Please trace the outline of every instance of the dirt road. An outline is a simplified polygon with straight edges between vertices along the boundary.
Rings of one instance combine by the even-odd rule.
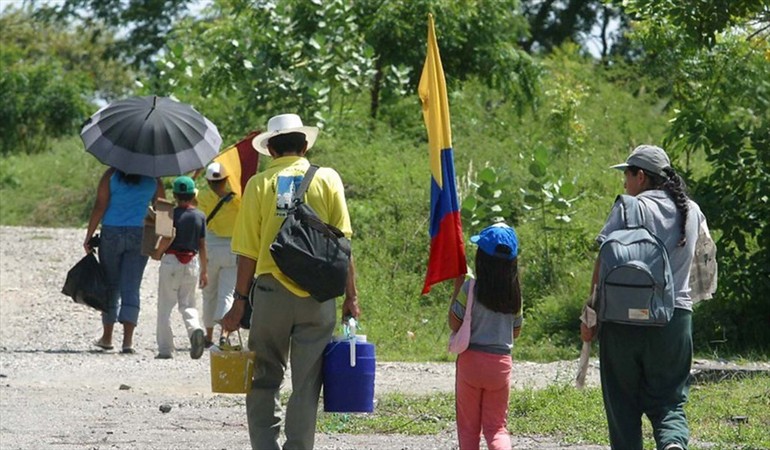
[[[208,355],[199,360],[191,360],[184,351],[189,348],[179,314],[174,313],[174,331],[179,352],[173,360],[154,360],[158,264],[153,260],[148,264],[142,288],[142,309],[135,339],[136,355],[97,351],[91,344],[101,332],[99,314],[65,298],[60,292],[67,270],[81,257],[84,230],[0,227],[0,449],[243,449],[248,447],[243,396],[211,394]],[[375,396],[390,392],[421,394],[453,390],[453,365],[449,363],[416,363],[382,362],[377,365]],[[317,449],[421,449],[456,449],[454,429],[441,434],[432,436],[317,434]],[[515,362],[516,376],[515,387],[541,387],[553,382],[568,383],[575,372],[575,361],[545,364]],[[554,440],[513,437],[516,449],[546,449],[565,448]],[[597,370],[592,367],[587,383],[598,384]],[[585,450],[603,448],[592,446],[570,446],[574,450]],[[172,407],[168,414],[160,411],[162,404]]]

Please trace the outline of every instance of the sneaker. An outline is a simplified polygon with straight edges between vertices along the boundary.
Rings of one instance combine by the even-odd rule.
[[[192,359],[198,359],[202,356],[205,346],[205,338],[204,333],[202,329],[195,329],[190,338],[191,346],[190,351],[190,355]]]
[[[213,341],[209,340],[206,340],[205,343],[205,348],[208,349],[214,345]]]
[[[670,443],[664,447],[664,450],[684,450],[682,446],[680,444],[674,443]]]
[[[170,354],[162,353],[160,353],[154,358],[156,359],[160,359],[164,360],[167,359],[171,359],[174,357]]]

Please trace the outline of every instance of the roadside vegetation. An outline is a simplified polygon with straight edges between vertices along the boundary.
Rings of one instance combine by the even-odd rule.
[[[191,104],[217,124],[226,144],[234,143],[278,112],[299,112],[307,123],[323,126],[321,137],[309,155],[315,163],[336,167],[344,181],[355,234],[353,242],[362,310],[361,330],[376,347],[379,361],[449,361],[446,320],[450,282],[435,286],[429,295],[420,296],[428,255],[429,174],[426,135],[416,90],[425,52],[425,16],[433,12],[449,90],[456,172],[465,238],[500,218],[514,225],[520,237],[525,323],[513,353],[516,360],[547,361],[579,357],[579,312],[588,292],[596,250],[594,240],[623,184],[621,173],[608,169],[639,143],[659,144],[666,149],[706,215],[718,245],[719,289],[714,298],[695,307],[693,324],[696,357],[765,362],[770,356],[770,7],[769,1],[635,0],[496,1],[382,0],[211,0],[204,11],[189,15],[191,0],[117,2],[110,0],[63,0],[52,5],[32,1],[0,9],[0,225],[85,228],[103,166],[84,150],[78,135],[81,123],[102,104],[130,95],[168,95]],[[770,376],[693,385],[686,409],[692,427],[693,448],[770,449]],[[554,436],[566,443],[608,444],[600,389],[553,386],[542,390],[511,391],[509,430],[516,436]],[[421,396],[384,395],[371,415],[320,414],[320,432],[434,434],[450,428],[455,420],[452,394]],[[598,51],[588,54],[587,43],[598,28]],[[646,446],[652,446],[651,431],[645,424]]]
[[[711,12],[695,1],[686,9],[668,8],[669,2],[646,0],[623,1],[623,7],[584,0],[595,14],[581,19],[598,21],[603,15],[623,18],[615,46],[596,59],[579,44],[580,29],[561,35],[521,13],[537,1],[463,2],[422,0],[406,2],[350,1],[310,2],[283,0],[268,8],[260,2],[214,0],[201,17],[181,17],[185,0],[170,1],[167,11],[144,11],[158,41],[117,34],[123,12],[100,0],[67,0],[60,11],[33,7],[0,10],[0,197],[0,224],[83,228],[103,167],[83,149],[77,134],[81,122],[102,103],[129,95],[170,95],[192,104],[218,125],[226,143],[233,143],[277,112],[298,111],[308,123],[319,123],[325,129],[310,156],[316,163],[337,167],[345,183],[355,234],[353,242],[363,311],[362,326],[382,360],[450,360],[446,349],[449,282],[435,287],[429,295],[420,296],[428,251],[429,178],[426,136],[415,88],[424,55],[424,21],[415,19],[433,11],[450,91],[456,171],[466,238],[500,217],[515,225],[520,235],[525,324],[514,357],[537,362],[578,357],[578,314],[588,291],[595,250],[594,238],[622,186],[622,176],[606,167],[624,160],[630,149],[641,143],[658,143],[668,150],[706,214],[719,246],[720,288],[715,298],[695,308],[695,354],[711,358],[768,359],[770,348],[770,174],[770,49],[767,38],[768,4],[749,0],[733,1],[725,11]]]
[[[686,409],[691,430],[691,449],[770,449],[770,435],[766,432],[770,424],[770,376],[758,377],[695,385],[691,389],[691,397]],[[562,385],[539,390],[512,390],[509,404],[508,429],[514,435],[513,444],[516,448],[516,436],[540,437],[545,436],[557,437],[563,444],[586,444],[609,445],[600,388],[590,388],[580,391],[571,386]],[[328,433],[434,435],[452,429],[455,419],[454,395],[450,394],[415,397],[390,394],[380,398],[372,414],[343,414],[321,413],[319,430]],[[646,448],[655,448],[650,424],[645,420],[642,425]]]

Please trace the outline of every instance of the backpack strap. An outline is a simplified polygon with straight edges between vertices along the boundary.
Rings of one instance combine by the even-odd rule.
[[[220,199],[214,208],[207,217],[206,220],[207,223],[211,222],[217,213],[221,208],[225,202],[227,202],[231,200],[235,194],[233,192],[229,192],[229,193],[222,197]]]
[[[472,310],[475,298],[475,279],[471,278],[469,282],[469,286],[466,304],[466,310],[463,321],[467,318],[470,323],[471,316]]]
[[[299,187],[294,193],[293,198],[293,203],[295,206],[300,204],[303,202],[303,198],[313,178],[315,173],[319,168],[319,166],[311,164],[308,170],[307,170]]]
[[[622,207],[621,211],[625,225],[625,228],[642,228],[644,225],[644,213],[642,209],[641,203],[635,196],[625,195],[619,195],[616,200],[620,202]]]

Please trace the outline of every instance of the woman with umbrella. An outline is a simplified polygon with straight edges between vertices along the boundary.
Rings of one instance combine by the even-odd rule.
[[[115,321],[121,322],[124,327],[123,353],[133,353],[133,332],[137,322],[140,304],[139,291],[144,270],[148,257],[141,254],[143,222],[147,207],[152,199],[165,196],[164,188],[158,177],[182,174],[202,167],[218,154],[221,138],[215,125],[189,105],[167,97],[146,96],[132,97],[114,102],[102,108],[87,120],[80,133],[86,149],[109,167],[100,180],[84,244],[86,251],[92,250],[88,242],[101,221],[102,233],[99,255],[110,287],[110,309],[102,315],[103,335],[94,345],[106,350],[113,349],[112,336]]]
[[[123,323],[122,353],[134,353],[133,344],[133,335],[138,319],[140,307],[140,287],[148,256],[141,254],[143,222],[148,206],[153,199],[160,197],[165,198],[165,190],[160,179],[136,174],[128,174],[110,167],[104,173],[98,185],[96,198],[90,217],[84,245],[86,253],[92,251],[90,241],[97,227],[101,222],[101,237],[99,247],[99,257],[106,276],[109,289],[108,310],[102,314],[103,334],[94,344],[104,350],[113,350],[112,338],[115,322]]]

